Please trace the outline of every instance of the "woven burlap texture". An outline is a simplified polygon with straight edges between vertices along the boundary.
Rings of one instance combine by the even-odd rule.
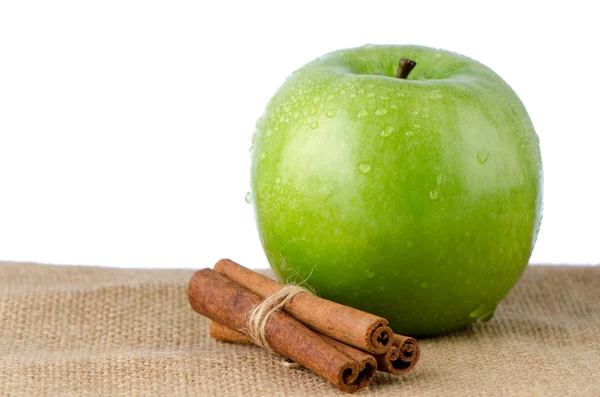
[[[193,312],[187,301],[186,288],[192,270],[142,270],[40,265],[28,263],[0,263],[0,396],[245,396],[315,396],[346,395],[308,370],[282,366],[280,358],[256,347],[228,344],[212,340],[207,334],[208,320]],[[565,396],[600,396],[600,267],[570,267],[530,266],[519,283],[499,306],[494,318],[486,324],[475,324],[464,330],[435,338],[419,340],[423,357],[413,372],[401,377],[379,373],[368,390],[360,392],[359,396]]]

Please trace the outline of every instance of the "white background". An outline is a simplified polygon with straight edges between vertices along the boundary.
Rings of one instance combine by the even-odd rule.
[[[111,266],[161,267],[205,267],[226,256],[252,267],[267,267],[254,225],[252,209],[243,199],[249,186],[249,146],[254,124],[272,94],[290,72],[328,51],[371,43],[428,45],[463,53],[488,65],[510,83],[527,107],[541,139],[545,173],[545,204],[543,225],[531,262],[540,263],[596,264],[600,262],[599,158],[600,64],[598,41],[600,34],[594,2],[460,1],[318,1],[272,2],[188,1],[30,1],[0,2],[0,259]]]

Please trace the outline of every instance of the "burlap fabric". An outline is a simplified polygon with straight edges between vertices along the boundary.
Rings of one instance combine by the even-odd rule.
[[[255,347],[214,342],[207,334],[207,320],[190,309],[186,295],[186,283],[193,272],[186,270],[142,270],[49,266],[27,263],[0,263],[0,396],[205,396],[299,396],[346,395],[305,369],[285,368],[278,357]],[[529,267],[523,278],[499,307],[492,321],[444,336],[420,341],[422,359],[413,372],[401,378],[379,373],[369,389],[358,396],[566,396],[600,396],[600,267]]]

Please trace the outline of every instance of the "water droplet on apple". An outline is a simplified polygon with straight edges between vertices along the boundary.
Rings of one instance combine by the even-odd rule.
[[[496,311],[492,310],[477,318],[476,321],[479,323],[484,323],[490,321]]]
[[[374,93],[370,92],[365,96],[368,98],[372,98],[374,97]]]
[[[429,282],[425,281],[422,284],[421,282],[421,287],[424,288],[429,288],[431,286]]]
[[[281,182],[281,178],[279,177],[277,177],[275,183],[278,184]]]
[[[368,111],[364,109],[363,109],[361,110],[360,110],[357,116],[359,119],[368,116]]]
[[[346,94],[346,91],[343,89],[339,91],[339,94],[342,95]]]
[[[361,173],[365,174],[369,173],[372,169],[372,167],[369,163],[365,162],[363,162],[358,165],[358,169]]]
[[[389,100],[390,98],[389,96],[385,95],[379,97],[381,98],[379,99],[384,100]]]
[[[266,136],[271,136],[273,132],[271,129],[267,129],[266,132]]]
[[[327,101],[332,101],[334,99],[334,95],[330,95],[327,97]]]
[[[284,116],[280,116],[279,118],[279,122],[281,123],[285,121],[285,117]]]
[[[371,279],[375,277],[375,273],[373,271],[367,270],[365,274],[368,279]]]
[[[336,110],[334,109],[330,109],[332,110],[327,111],[326,116],[329,118],[333,118],[336,114]]]
[[[428,99],[434,100],[438,100],[442,98],[443,98],[443,94],[438,90],[434,90],[430,92],[427,94]]]
[[[479,323],[483,323],[489,321],[493,317],[496,307],[495,305],[491,306],[484,303],[477,305],[477,307],[468,315]]]
[[[251,143],[254,144],[257,138],[258,132],[256,131],[254,131],[251,138]]]
[[[429,192],[430,199],[435,200],[438,198],[439,194],[437,190],[433,190]]]
[[[479,164],[484,165],[487,161],[488,160],[490,155],[488,154],[490,153],[485,150],[481,150],[477,152],[477,162],[478,160]]]
[[[420,111],[416,110],[412,112],[412,115],[417,115],[420,113],[418,112]]]
[[[254,145],[251,145],[249,148],[249,152],[251,153],[254,147]]]
[[[315,104],[318,104],[320,102],[320,98],[319,97],[315,97],[313,100],[314,105]]]
[[[410,130],[407,130],[405,133],[405,135],[410,137],[410,136],[414,135],[414,132]]]
[[[398,106],[394,104],[392,104],[391,106],[390,104],[390,108],[394,110],[398,109]]]
[[[312,115],[316,115],[318,111],[318,108],[316,106],[312,106],[310,110],[310,114]]]
[[[375,112],[375,114],[379,116],[387,114],[388,110],[384,108],[380,108],[382,109],[377,109]]]
[[[252,197],[250,192],[247,192],[245,196],[245,202],[249,204],[251,204],[252,200]]]
[[[266,156],[267,155],[263,152],[264,153],[261,153],[260,157],[262,161]]]
[[[363,94],[364,93],[364,89],[360,89],[356,92],[359,94]]]
[[[380,136],[385,137],[386,137],[390,136],[393,132],[395,128],[392,126],[388,126],[380,132]]]
[[[296,111],[296,112],[293,113],[293,117],[294,119],[298,119],[300,114],[300,113]]]
[[[319,124],[319,122],[318,121],[314,121],[309,125],[312,130],[313,128],[313,130],[318,128]]]
[[[441,173],[437,175],[436,181],[438,185],[441,185],[443,176]]]
[[[260,129],[261,124],[263,119],[261,118],[263,117],[259,117],[256,122],[255,125],[255,127],[256,129]]]
[[[349,96],[349,98],[353,99],[353,97],[354,99],[356,95],[355,94],[355,93],[351,93]]]

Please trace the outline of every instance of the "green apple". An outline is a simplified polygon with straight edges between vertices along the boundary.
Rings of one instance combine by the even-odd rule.
[[[542,169],[539,141],[524,106],[508,84],[487,67],[465,56],[442,50],[418,46],[370,46],[332,52],[303,66],[289,77],[272,98],[258,123],[253,139],[250,192],[263,249],[278,279],[285,282],[305,282],[323,297],[386,317],[396,332],[416,336],[433,335],[461,328],[475,321],[489,321],[497,305],[520,278],[528,262],[540,227],[542,196]]]

